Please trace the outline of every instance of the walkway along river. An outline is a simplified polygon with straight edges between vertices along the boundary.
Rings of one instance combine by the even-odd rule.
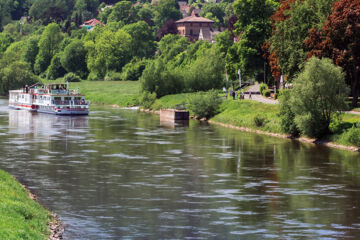
[[[152,115],[131,110],[114,109],[102,107],[92,109],[91,115],[83,117],[65,117],[42,114],[34,114],[24,111],[8,110],[6,100],[0,100],[0,168],[10,172],[39,197],[41,203],[59,215],[66,228],[65,239],[305,239],[360,239],[360,155],[357,153],[304,144],[286,139],[273,138],[191,121],[189,126],[160,126],[159,115]]]

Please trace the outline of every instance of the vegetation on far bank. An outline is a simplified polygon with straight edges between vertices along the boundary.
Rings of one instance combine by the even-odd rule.
[[[51,214],[38,203],[29,197],[29,192],[22,186],[10,175],[1,170],[0,171],[0,225],[0,239],[48,239],[50,233],[48,225],[51,220]]]

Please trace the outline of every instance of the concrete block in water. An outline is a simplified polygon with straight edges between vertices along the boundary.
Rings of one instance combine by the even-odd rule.
[[[182,110],[170,109],[166,109],[164,110],[160,110],[160,121],[170,121],[185,120],[189,120],[189,111]]]

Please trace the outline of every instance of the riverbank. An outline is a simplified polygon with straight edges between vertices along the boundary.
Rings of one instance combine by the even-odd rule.
[[[260,102],[248,100],[233,100],[227,99],[222,102],[220,113],[211,118],[209,122],[223,124],[230,127],[245,129],[260,133],[261,132],[276,136],[289,137],[281,131],[278,105],[274,104],[268,104]],[[71,88],[79,88],[81,93],[85,95],[92,103],[110,105],[116,107],[126,107],[138,105],[138,98],[141,84],[137,81],[103,81],[99,82],[87,81],[83,81],[78,83],[71,83]],[[304,137],[299,138],[306,142],[313,142],[331,147],[351,150],[353,151],[359,148],[348,142],[344,136],[345,130],[357,122],[360,122],[360,115],[347,113],[343,117],[343,128],[335,134],[328,135],[323,140],[316,140]],[[181,94],[168,95],[156,100],[152,106],[152,110],[158,110],[162,108],[174,108],[185,105],[189,97],[195,93],[183,93]],[[255,119],[259,120],[255,124]]]
[[[0,223],[0,239],[48,239],[55,240],[62,239],[63,228],[60,221],[56,215],[52,214],[36,201],[36,197],[32,194],[13,177],[9,174],[1,170],[0,171],[0,216],[1,214]]]

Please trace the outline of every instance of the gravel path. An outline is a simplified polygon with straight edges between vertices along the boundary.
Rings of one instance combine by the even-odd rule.
[[[267,104],[278,104],[278,100],[270,99],[265,97],[260,94],[259,89],[259,84],[255,84],[250,86],[247,92],[251,92],[251,100],[257,101],[260,102]],[[249,94],[245,94],[245,99],[250,99],[249,96],[250,96]]]

